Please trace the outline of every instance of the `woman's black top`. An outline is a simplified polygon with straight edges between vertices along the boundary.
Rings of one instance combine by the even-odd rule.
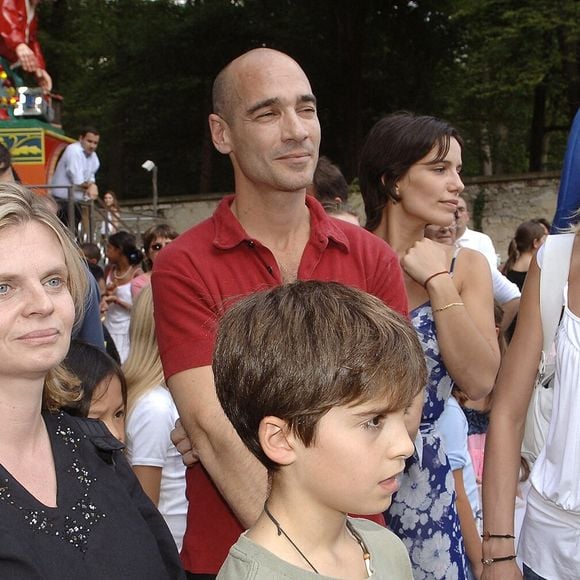
[[[0,578],[21,579],[87,580],[120,579],[150,580],[184,578],[175,544],[162,517],[146,495],[121,452],[122,444],[112,437],[101,422],[71,417],[62,412],[55,414],[43,412],[44,418],[51,441],[57,476],[57,508],[48,507],[41,503],[23,487],[0,464]]]

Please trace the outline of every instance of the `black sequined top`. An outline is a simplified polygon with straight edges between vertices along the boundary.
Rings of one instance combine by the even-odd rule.
[[[145,495],[122,454],[112,448],[105,450],[79,428],[78,418],[72,418],[63,413],[53,414],[45,412],[44,417],[51,441],[57,476],[57,508],[48,507],[41,503],[22,486],[0,464],[0,578],[100,580],[107,579],[164,579],[183,578],[176,548],[165,522]]]

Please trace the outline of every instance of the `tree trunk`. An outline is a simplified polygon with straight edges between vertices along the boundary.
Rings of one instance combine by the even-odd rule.
[[[542,82],[534,88],[533,108],[533,112],[530,135],[529,150],[529,171],[533,172],[542,171],[543,150],[545,127],[546,102],[547,90],[546,83]]]
[[[564,77],[567,81],[566,93],[567,97],[570,121],[572,120],[580,107],[580,64],[579,60],[580,50],[580,43],[574,33],[568,28],[558,27],[557,31],[557,35],[564,73]],[[564,2],[564,6],[559,2],[559,9],[560,13],[564,19],[570,14],[575,14],[573,7],[574,3]]]
[[[482,175],[487,176],[493,175],[493,164],[491,147],[490,142],[488,126],[484,123],[481,127],[480,134],[481,142],[481,150],[482,158],[481,169]]]

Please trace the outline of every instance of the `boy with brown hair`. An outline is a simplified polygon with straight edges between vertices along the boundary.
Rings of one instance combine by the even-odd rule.
[[[213,365],[217,394],[224,411],[244,443],[269,471],[271,493],[257,522],[234,544],[217,578],[224,580],[326,577],[354,579],[371,578],[412,579],[411,566],[404,545],[395,535],[373,522],[348,517],[347,513],[376,514],[385,511],[398,487],[397,478],[414,449],[405,425],[405,411],[426,382],[426,371],[422,349],[410,324],[379,300],[359,290],[331,282],[300,281],[248,296],[230,309],[220,323]]]

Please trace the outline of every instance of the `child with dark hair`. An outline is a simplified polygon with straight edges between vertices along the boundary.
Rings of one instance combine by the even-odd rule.
[[[483,532],[482,519],[481,482],[482,484],[485,440],[493,396],[493,391],[480,401],[470,401],[458,385],[454,385],[451,395],[446,402],[444,411],[437,422],[442,434],[454,479],[456,495],[456,503],[463,537],[469,562],[468,579],[480,578],[483,571],[481,560],[482,549],[480,536]],[[494,318],[499,348],[502,356],[506,349],[506,341],[502,331],[503,311],[500,305],[494,302]]]
[[[78,378],[81,384],[81,398],[74,402],[62,408],[71,415],[101,420],[115,437],[124,443],[125,437],[125,417],[127,398],[127,389],[125,379],[120,366],[107,354],[97,347],[81,341],[73,340],[67,355],[63,362],[64,366]]]
[[[319,200],[327,213],[332,216],[355,225],[360,225],[359,215],[348,202],[349,192],[346,180],[339,167],[335,165],[325,156],[320,156],[316,169],[314,173],[312,185],[309,187],[308,192]]]
[[[87,242],[81,244],[80,247],[87,262],[91,264],[98,265],[102,257],[100,247],[96,244]]]
[[[223,580],[247,578],[251,569],[253,579],[280,578],[299,579],[312,577],[312,571],[325,577],[412,579],[410,560],[402,542],[391,532],[371,521],[347,517],[347,513],[376,514],[386,509],[398,487],[398,478],[413,450],[405,420],[405,412],[426,381],[426,368],[420,344],[410,324],[379,300],[359,290],[330,282],[300,281],[246,297],[227,312],[220,323],[213,365],[217,394],[224,411],[246,446],[268,470],[271,486],[270,495],[256,523],[234,544],[217,578]]]
[[[106,290],[104,269],[99,264],[102,257],[100,247],[96,244],[87,242],[80,245],[81,250],[84,256],[90,271],[93,276],[98,283],[101,294],[104,294]]]
[[[119,354],[122,363],[128,356],[130,345],[129,330],[131,309],[132,305],[131,283],[134,278],[142,274],[142,270],[138,266],[142,259],[141,251],[137,248],[135,236],[125,231],[121,231],[109,236],[106,251],[107,258],[109,263],[106,273],[106,292],[101,305],[106,312],[105,324],[112,337]]]

